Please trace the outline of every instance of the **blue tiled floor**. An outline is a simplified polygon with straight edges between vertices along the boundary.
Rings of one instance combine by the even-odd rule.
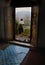
[[[4,50],[0,50],[0,65],[20,65],[20,64],[28,52],[30,48],[21,47],[21,46],[10,45]]]

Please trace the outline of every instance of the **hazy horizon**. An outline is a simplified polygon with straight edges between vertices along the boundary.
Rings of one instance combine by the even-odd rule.
[[[19,8],[14,8],[16,9],[16,13],[19,12],[24,11],[28,12],[26,11],[31,12],[31,7],[21,7]]]
[[[15,11],[16,18],[20,18],[19,19],[23,18],[23,19],[27,17],[28,17],[30,21],[31,19],[31,7],[22,7],[20,8],[16,8]]]

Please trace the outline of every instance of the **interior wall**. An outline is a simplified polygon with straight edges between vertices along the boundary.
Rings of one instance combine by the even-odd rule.
[[[37,46],[37,35],[38,23],[38,19],[39,7],[37,6],[33,6],[32,9],[32,35],[31,44],[35,46]]]
[[[10,6],[10,2],[8,3],[4,0],[0,0],[0,39],[5,39],[3,40],[8,39],[9,40],[13,38],[12,35],[12,8]]]
[[[38,26],[39,24],[38,29],[38,47],[45,47],[45,0],[41,0],[43,1],[40,1],[39,10],[39,23]]]
[[[39,21],[38,24],[39,22],[38,26],[39,24],[38,29],[38,47],[45,47],[45,0],[40,0],[39,9]],[[0,0],[0,22],[1,20],[0,24],[1,22],[0,27],[1,25],[3,26],[1,27],[0,28],[1,32],[0,32],[0,37],[5,35],[4,34],[3,27],[4,29],[4,23],[3,25],[4,21],[4,17],[3,14],[4,14],[3,10],[6,5],[7,7],[7,5],[4,0]],[[2,34],[3,34],[2,36],[1,34]],[[2,30],[1,31],[1,29],[2,29]],[[3,32],[2,32],[2,31],[3,31]]]
[[[4,7],[5,5],[4,0],[0,0],[0,38],[4,38]]]

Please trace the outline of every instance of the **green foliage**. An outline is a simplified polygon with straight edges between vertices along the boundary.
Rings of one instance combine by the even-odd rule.
[[[30,29],[26,28],[27,29],[24,29],[23,35],[26,36],[29,34],[30,34]]]
[[[16,34],[18,34],[18,20],[16,20]]]
[[[24,23],[27,27],[29,25],[29,21],[28,20],[24,20]]]

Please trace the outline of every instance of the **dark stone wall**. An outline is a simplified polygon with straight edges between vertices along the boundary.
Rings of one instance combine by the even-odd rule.
[[[0,0],[0,41],[1,39],[6,40],[6,39],[9,40],[13,38],[12,35],[12,7],[10,7],[10,3],[5,2],[5,0]]]
[[[45,0],[40,0],[39,7],[39,13],[38,26],[38,41],[37,39],[38,45],[37,43],[38,47],[45,47]],[[8,4],[3,0],[0,0],[0,38],[3,37],[1,38],[5,38],[4,35],[5,35],[4,30],[4,20],[5,22],[4,17],[4,9],[5,5],[6,7],[10,5]],[[13,6],[13,2],[11,2],[12,4]],[[15,1],[15,3],[16,3],[16,2]],[[29,4],[29,6],[30,6],[30,5]]]
[[[45,0],[41,0],[40,2],[39,9],[39,15],[38,28],[38,47],[44,47],[45,49]]]

